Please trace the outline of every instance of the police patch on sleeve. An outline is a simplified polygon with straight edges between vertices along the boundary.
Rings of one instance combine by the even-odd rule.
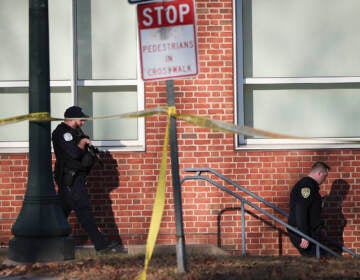
[[[73,140],[73,137],[71,133],[68,132],[63,135],[64,140],[68,142],[69,141]]]
[[[310,196],[311,192],[310,188],[306,187],[302,188],[301,189],[301,193],[302,197],[306,199],[307,198]]]

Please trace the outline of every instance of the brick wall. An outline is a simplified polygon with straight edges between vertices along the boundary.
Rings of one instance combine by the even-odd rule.
[[[179,132],[179,150],[182,155],[185,149],[187,156],[180,156],[181,177],[189,175],[181,170],[185,167],[210,167],[282,209],[288,212],[288,198],[291,187],[301,176],[306,175],[312,163],[317,160],[326,161],[332,168],[328,178],[321,188],[321,195],[327,195],[324,211],[324,217],[327,222],[331,236],[338,241],[344,240],[346,246],[356,251],[359,246],[360,217],[359,210],[359,164],[360,150],[270,151],[250,151],[232,152],[232,162],[228,162],[219,151],[218,162],[207,162],[209,156],[204,155],[203,162],[197,162],[199,149],[204,149],[211,155],[217,147],[207,144],[185,145]],[[150,220],[159,167],[161,139],[157,151],[142,153],[119,153],[102,155],[104,165],[95,167],[89,181],[89,187],[97,220],[103,231],[109,235],[116,235],[119,231],[125,244],[144,244]],[[207,243],[217,245],[236,254],[241,252],[241,203],[205,181],[184,181],[182,188],[184,225],[186,240],[188,244]],[[28,163],[26,155],[2,155],[0,169],[1,220],[0,225],[1,231],[0,238],[1,244],[6,245],[11,237],[10,229],[20,210],[25,189]],[[289,242],[282,226],[272,221],[251,207],[246,207],[246,245],[249,253],[263,255],[296,254]],[[167,199],[158,244],[175,244],[175,234],[172,187],[169,175],[167,182]],[[71,216],[70,221],[79,244],[86,241],[85,235],[77,223],[75,217]],[[268,207],[249,199],[254,203],[284,221],[287,221]],[[232,186],[210,175],[210,178],[234,191]],[[237,191],[239,195],[249,198],[247,194]]]
[[[288,212],[288,198],[291,187],[300,177],[305,175],[314,161],[322,160],[328,163],[332,168],[328,178],[321,188],[321,193],[328,196],[325,205],[325,216],[332,236],[339,240],[343,236],[345,245],[359,253],[360,209],[360,192],[358,188],[360,177],[360,151],[354,149],[253,151],[234,151],[234,135],[210,131],[178,120],[177,125],[181,177],[185,177],[183,167],[209,167],[219,172],[284,210]],[[118,152],[102,154],[103,166],[96,166],[89,179],[89,187],[95,213],[100,227],[106,234],[113,235],[120,233],[124,243],[128,245],[145,243],[151,216],[154,196],[157,184],[164,132],[166,124],[166,116],[152,116],[146,119],[146,152]],[[196,79],[175,80],[176,104],[177,112],[196,114],[230,122],[234,120],[233,43],[232,1],[196,0],[197,14],[200,73]],[[241,253],[241,219],[240,202],[204,181],[186,181],[182,187],[184,224],[186,242],[190,244],[207,243],[216,245],[235,253]],[[28,159],[26,154],[0,154],[0,229],[0,241],[6,245],[11,237],[10,229],[21,208],[23,196],[26,188]],[[258,255],[298,254],[290,244],[283,228],[255,210],[248,207],[246,213],[246,242],[248,253]],[[175,244],[175,227],[171,181],[171,173],[168,169],[166,205],[161,227],[158,244]],[[146,109],[167,105],[165,82],[147,82],[145,86],[145,99]],[[69,219],[79,245],[87,241],[73,214]],[[281,217],[266,206],[253,202],[277,217]],[[233,190],[228,184],[218,181]]]

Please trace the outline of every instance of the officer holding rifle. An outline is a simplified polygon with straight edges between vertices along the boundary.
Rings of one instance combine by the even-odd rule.
[[[74,210],[78,220],[82,227],[88,234],[97,252],[123,252],[123,246],[117,242],[111,242],[101,233],[96,225],[95,220],[86,186],[86,178],[96,161],[98,150],[93,146],[88,136],[84,134],[81,128],[85,122],[84,118],[89,118],[83,112],[81,107],[73,106],[67,109],[64,114],[65,120],[56,127],[52,134],[52,141],[56,159],[54,175],[58,188],[58,192],[63,210],[66,217]]]

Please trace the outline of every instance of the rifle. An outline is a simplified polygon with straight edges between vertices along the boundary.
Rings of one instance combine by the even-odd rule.
[[[95,159],[95,162],[97,162],[102,166],[104,165],[102,161],[99,156],[100,152],[101,152],[98,148],[93,145],[88,144],[85,148],[87,152],[89,152],[91,156]],[[77,128],[76,131],[77,132],[76,139],[75,139],[77,144],[78,143],[84,138],[90,139],[90,137],[83,132],[81,128]]]

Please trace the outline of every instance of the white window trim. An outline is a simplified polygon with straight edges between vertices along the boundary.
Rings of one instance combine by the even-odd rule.
[[[138,98],[138,110],[144,110],[144,82],[138,77],[141,77],[140,64],[140,55],[137,51],[137,74],[138,79],[134,80],[85,80],[77,79],[76,73],[78,68],[77,57],[78,52],[77,41],[77,24],[76,20],[77,10],[77,1],[73,0],[72,11],[72,33],[73,35],[71,45],[72,43],[73,54],[72,85],[72,90],[74,97],[74,102],[76,105],[78,90],[78,86],[90,87],[93,86],[112,86],[135,85],[137,86]],[[145,151],[145,123],[144,118],[138,118],[138,140],[134,141],[93,141],[94,145],[98,147],[102,150],[115,151]],[[139,49],[139,39],[137,35],[137,50]],[[138,34],[137,29],[135,34]]]
[[[240,150],[247,149],[253,150],[264,149],[332,149],[355,148],[360,148],[360,138],[319,138],[289,139],[244,139],[245,143],[244,144],[239,141],[240,137],[235,137],[236,143],[236,149]],[[360,83],[360,77],[351,76],[347,77],[313,77],[291,78],[243,78],[241,84],[242,88],[246,85],[259,85],[298,84],[349,84]],[[235,97],[239,98],[235,92]],[[243,113],[242,109],[238,111]],[[240,104],[236,107],[240,108]]]
[[[253,85],[262,85],[267,84],[271,85],[284,84],[341,84],[356,83],[360,83],[360,77],[356,76],[351,76],[347,77],[343,76],[344,77],[307,77],[285,78],[274,78],[270,77],[252,78],[244,78],[244,84]]]
[[[72,75],[71,80],[58,81],[54,80],[50,81],[50,87],[70,87],[75,103],[77,99],[77,86],[114,86],[133,85],[137,86],[138,106],[138,110],[144,110],[145,106],[144,99],[144,82],[140,79],[141,75],[140,55],[137,51],[137,80],[76,80],[77,65],[76,56],[77,52],[76,35],[76,0],[73,0],[72,5],[71,30],[73,35],[70,43],[73,50],[73,56]],[[145,151],[145,122],[144,118],[138,118],[138,140],[134,141],[93,141],[94,145],[98,146],[100,150],[113,151]],[[0,153],[27,153],[29,149],[29,142],[19,141],[4,142],[0,142]],[[22,81],[0,81],[0,88],[29,88],[29,80],[24,80]],[[137,49],[139,49],[139,39],[137,35]],[[52,116],[56,118],[60,116]]]
[[[235,63],[234,72],[234,96],[235,104],[234,111],[236,115],[235,120],[236,125],[244,126],[244,106],[243,97],[245,85],[255,85],[302,84],[349,84],[360,83],[360,76],[326,77],[307,77],[285,78],[265,77],[245,78],[243,70],[244,57],[243,46],[243,0],[233,1],[234,16],[233,20],[234,24],[233,34],[234,38],[234,59]],[[290,149],[294,150],[301,149],[333,149],[356,148],[360,148],[360,138],[324,138],[284,139],[247,139],[240,135],[235,135],[235,150],[277,150]]]
[[[27,153],[29,150],[29,143],[27,142],[0,142],[0,153]]]
[[[324,149],[335,149],[356,148],[360,148],[360,138],[313,138],[305,139],[306,138],[294,140],[295,139],[246,139],[246,145],[238,145],[237,148],[239,150],[262,150],[266,149],[273,150],[289,150]]]
[[[28,88],[29,86],[29,81],[0,81],[0,88]],[[67,80],[62,81],[58,80],[60,81],[50,81],[50,87],[70,87],[71,85],[71,81],[65,81]]]

